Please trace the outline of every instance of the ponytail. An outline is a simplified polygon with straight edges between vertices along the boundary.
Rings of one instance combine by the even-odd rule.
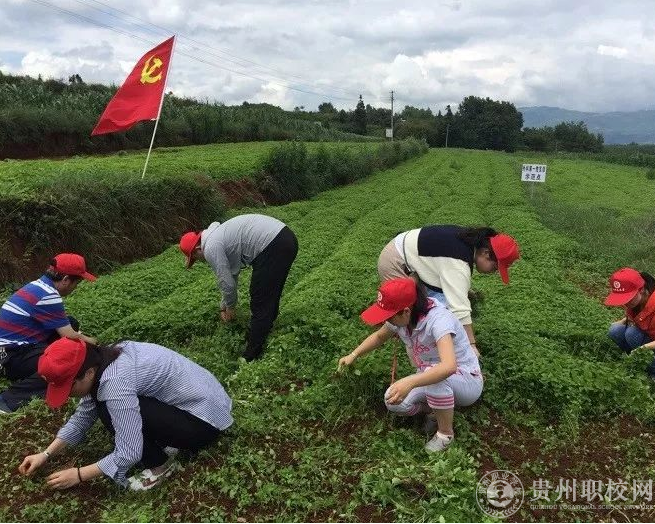
[[[423,284],[419,282],[416,285],[417,298],[411,309],[409,327],[413,330],[416,326],[421,316],[425,315],[429,311],[427,290]]]

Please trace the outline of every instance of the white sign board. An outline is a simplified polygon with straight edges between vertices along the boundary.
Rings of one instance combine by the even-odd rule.
[[[391,128],[386,128],[386,138],[393,138],[393,129]]]
[[[546,165],[524,164],[522,166],[521,180],[531,182],[546,182],[547,167]]]

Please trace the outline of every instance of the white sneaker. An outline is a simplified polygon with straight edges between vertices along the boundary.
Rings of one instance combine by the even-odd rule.
[[[171,457],[165,464],[164,470],[158,474],[154,474],[151,469],[146,469],[138,474],[128,478],[129,488],[134,491],[143,491],[151,489],[161,483],[164,479],[168,477],[176,470],[180,468],[179,464]]]
[[[428,453],[445,451],[443,450],[450,446],[454,439],[454,435],[447,435],[440,433],[438,430],[433,437],[425,444],[425,449]]]

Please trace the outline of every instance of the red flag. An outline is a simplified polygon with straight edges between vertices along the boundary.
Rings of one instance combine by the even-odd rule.
[[[140,121],[157,119],[161,105],[167,74],[171,60],[174,36],[167,40],[148,52],[138,61],[133,70],[108,104],[92,132],[91,136],[108,133],[127,130]]]

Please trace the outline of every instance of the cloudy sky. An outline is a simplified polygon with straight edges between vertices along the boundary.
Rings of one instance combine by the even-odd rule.
[[[120,84],[143,53],[172,34],[179,36],[168,88],[177,94],[232,104],[244,102],[268,102],[290,109],[298,105],[314,110],[320,102],[331,101],[336,107],[353,108],[360,92],[365,102],[378,106],[388,105],[389,91],[394,90],[399,108],[407,104],[436,110],[472,94],[510,101],[519,106],[547,105],[596,112],[655,108],[655,1],[503,0],[403,0],[326,0],[0,0],[0,71],[59,78],[78,73],[86,81]]]

